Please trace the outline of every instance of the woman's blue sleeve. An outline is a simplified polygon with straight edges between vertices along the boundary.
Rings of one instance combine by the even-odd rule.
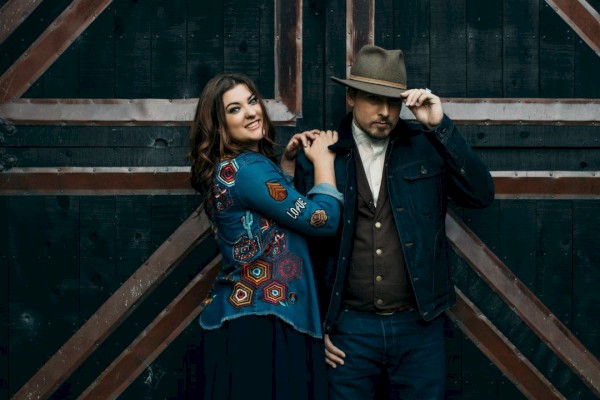
[[[236,195],[245,207],[255,210],[281,224],[310,236],[330,236],[336,233],[340,219],[342,196],[333,186],[326,184],[316,185],[307,196],[303,196],[295,189],[290,180],[274,164],[267,160],[258,159],[243,165],[237,173],[235,183]]]

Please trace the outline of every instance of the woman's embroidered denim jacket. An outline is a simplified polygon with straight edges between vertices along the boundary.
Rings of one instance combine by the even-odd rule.
[[[207,209],[213,223],[217,242],[223,258],[221,269],[200,318],[200,325],[206,329],[219,328],[224,321],[248,315],[273,315],[279,317],[297,330],[315,337],[322,337],[322,331],[312,265],[304,236],[332,236],[337,232],[342,200],[342,194],[330,184],[315,185],[306,197],[297,192],[288,176],[270,160],[261,154],[246,152],[232,159],[224,160],[217,166]]]

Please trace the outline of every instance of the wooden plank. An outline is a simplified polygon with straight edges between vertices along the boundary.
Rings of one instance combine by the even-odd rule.
[[[503,0],[494,0],[483,2],[475,2],[471,1],[467,3],[466,19],[467,25],[467,49],[466,80],[468,97],[503,97],[502,80],[503,69],[498,67],[503,65],[502,45],[503,41],[503,26],[502,22],[503,14]]]
[[[593,298],[597,296],[597,284],[600,280],[600,251],[598,251],[598,239],[600,235],[600,203],[595,200],[575,200],[573,204],[573,314],[572,330],[582,342],[593,354],[600,355],[600,318],[587,318],[581,316],[595,316],[600,315],[600,303]]]
[[[151,21],[152,40],[151,45],[151,62],[150,79],[152,97],[161,98],[180,98],[186,96],[187,68],[187,59],[186,48],[188,39],[187,35],[186,14],[187,0],[172,0],[168,4],[160,2],[153,2]]]
[[[116,252],[118,255],[116,269],[116,286],[118,287],[128,280],[136,271],[142,262],[147,259],[155,248],[152,244],[151,238],[152,234],[152,205],[153,197],[148,195],[138,196],[125,195],[127,196],[117,196],[115,208],[115,217],[117,221],[115,230],[116,244]]]
[[[10,278],[9,273],[10,269],[9,262],[9,240],[10,218],[9,197],[0,198],[0,297],[0,391],[0,396],[9,399],[9,306],[9,280]]]
[[[600,381],[596,379],[600,374],[600,362],[586,349],[560,320],[521,282],[511,273],[504,263],[483,244],[463,223],[458,220],[449,212],[446,219],[446,233],[451,243],[459,255],[464,258],[477,273],[515,312],[523,321],[582,381],[596,396],[600,395]]]
[[[259,66],[260,42],[256,27],[260,25],[260,13],[258,8],[255,3],[242,0],[228,0],[224,5],[224,16],[227,16],[224,21],[224,68],[225,72],[240,72],[245,74],[254,81],[258,81],[260,74],[260,70]]]
[[[187,97],[197,98],[208,80],[218,73],[224,71],[224,2],[210,1],[193,1],[188,3],[188,31],[189,39],[187,44],[188,78],[187,88],[189,92]],[[264,97],[267,92],[263,92],[264,88],[262,84],[259,88]]]
[[[302,131],[326,126],[325,122],[327,115],[323,112],[325,105],[325,82],[330,80],[329,73],[325,59],[325,48],[324,41],[326,26],[325,22],[326,6],[321,2],[313,2],[303,1],[302,44],[303,58],[311,62],[303,62],[302,69],[303,80],[302,85],[302,94],[307,100],[302,103],[302,118],[298,118],[297,131]],[[340,99],[336,100],[345,101]]]
[[[333,76],[346,79],[347,63],[348,58],[346,47],[341,44],[346,43],[347,35],[345,23],[347,14],[346,2],[342,1],[326,1],[324,11],[325,15],[324,20],[325,27],[324,42],[325,47],[324,51],[325,69],[324,73],[325,77],[324,83],[325,89],[323,109],[325,117],[325,129],[337,129],[340,121],[347,112],[345,97],[346,92],[344,86],[334,82],[329,78]]]
[[[597,71],[600,70],[600,57],[594,52],[581,40],[576,40],[575,47],[575,58],[577,61],[575,64],[575,87],[574,96],[593,98],[598,97],[598,93],[600,93],[600,77]]]
[[[478,150],[483,150],[487,148],[516,149],[565,149],[600,148],[600,124],[586,125],[564,125],[493,125],[464,125],[459,128],[461,133],[467,142],[474,148]]]
[[[189,323],[195,319],[203,308],[202,302],[215,279],[220,266],[221,256],[217,256],[187,286],[128,347],[81,395],[78,399],[98,399],[117,398],[137,376],[186,328]]]
[[[566,399],[521,353],[481,312],[465,295],[460,289],[455,288],[457,295],[457,304],[446,313],[458,324],[463,332],[472,340],[480,351],[496,365],[525,396],[532,399]]]
[[[540,0],[504,0],[503,17],[503,28],[504,32],[503,41],[503,91],[505,97],[536,97],[539,93],[539,14]]]
[[[0,25],[0,44],[4,42],[7,37],[34,11],[36,7],[40,5],[43,0],[8,0],[0,9],[0,21],[3,21]]]
[[[517,170],[532,171],[585,171],[592,173],[600,170],[600,153],[597,148],[539,148],[535,149],[529,148],[511,148],[507,149],[497,148],[487,149],[483,148],[476,151],[482,160],[491,170],[504,171],[513,169]]]
[[[552,9],[547,3],[540,7],[540,57],[539,61],[540,65],[540,97],[564,97],[566,98],[574,96],[574,41],[575,34],[570,28]]]
[[[68,47],[106,7],[110,4],[113,0],[74,0],[71,4],[55,21],[29,48],[0,78],[0,101],[6,101],[21,96],[33,82],[39,78],[43,73]]]
[[[151,50],[152,37],[151,22],[151,12],[152,2],[148,1],[137,2],[129,1],[118,1],[115,5],[114,57],[115,61],[114,93],[116,98],[146,98],[151,96],[151,71],[152,67]]]
[[[536,293],[539,298],[568,328],[571,324],[572,318],[572,304],[573,290],[572,285],[565,285],[564,282],[571,282],[573,277],[572,264],[573,251],[572,234],[573,230],[572,223],[572,202],[567,200],[553,201],[547,200],[537,202],[537,220],[536,235],[537,239],[536,250]]]
[[[430,2],[430,87],[437,95],[445,97],[466,97],[466,73],[467,69],[466,48],[466,0],[457,0],[453,1]]]
[[[431,39],[432,32],[430,28],[431,1],[427,0],[407,0],[409,1],[395,2],[393,14],[394,18],[394,34],[393,47],[403,50],[407,72],[407,81],[409,88],[427,87],[432,86],[436,92],[442,93],[440,88],[433,86],[430,75]],[[408,14],[412,17],[407,18]]]
[[[292,7],[288,2],[276,1],[275,20],[276,27],[275,54],[275,98],[282,101],[292,113],[301,113],[302,107],[302,0],[297,0]]]
[[[115,42],[114,33],[116,20],[114,5],[110,4],[80,36],[77,40],[78,62],[78,73],[77,77],[79,91],[77,97],[104,98],[110,98],[115,97]],[[61,82],[68,82],[68,77],[62,77]],[[67,97],[57,92],[56,97]]]
[[[196,97],[189,99],[45,99],[22,99],[0,104],[0,115],[16,124],[50,124],[101,125],[188,125],[193,119],[198,100]],[[295,115],[289,111],[284,104],[275,100],[265,99],[267,110],[275,125],[294,125]]]
[[[79,240],[81,261],[80,266],[80,293],[79,297],[80,319],[78,326],[82,325],[104,302],[116,289],[115,277],[117,256],[115,231],[116,227],[115,208],[115,198],[107,196],[97,197],[80,197],[80,235]]]
[[[302,0],[295,1],[295,5],[291,2],[286,2],[285,12],[289,12],[291,16],[290,21],[282,17],[284,10],[279,9],[277,3],[272,0],[258,0],[259,14],[259,45],[260,49],[259,60],[259,79],[255,82],[263,98],[282,98],[277,93],[276,87],[280,77],[288,76],[285,69],[276,70],[276,64],[284,67],[287,63],[293,68],[295,75],[290,74],[292,80],[296,78],[298,68],[300,68],[300,80],[302,77],[302,48],[302,23],[298,24],[297,15],[302,16],[302,9],[298,15],[297,6],[303,4]],[[296,104],[296,88],[301,91],[302,80],[295,82],[282,82],[282,88],[294,84],[294,91],[283,95],[293,97]],[[290,110],[298,111],[295,103],[291,108],[292,103],[284,102]],[[291,43],[291,47],[280,48],[276,43]],[[280,57],[281,53],[290,55],[291,59],[283,61]],[[292,34],[293,38],[284,39],[281,35],[283,32],[286,36]],[[299,33],[301,40],[296,39]],[[277,10],[283,11],[277,14]],[[301,101],[298,108],[301,109]],[[288,26],[294,29],[289,30]],[[300,58],[296,59],[298,54]],[[297,28],[301,29],[296,32]],[[299,50],[297,42],[300,46]]]
[[[0,196],[13,195],[55,194],[60,195],[101,195],[116,194],[120,195],[135,194],[141,195],[158,194],[184,194],[191,195],[195,193],[189,184],[189,167],[73,167],[51,168],[25,168],[15,167],[0,174]],[[547,171],[493,171],[492,175],[494,179],[496,191],[496,199],[545,199],[600,198],[600,172]]]
[[[600,14],[585,0],[545,0],[554,10],[587,44],[599,57],[600,55]]]
[[[14,399],[44,398],[50,395],[56,387],[62,383],[127,316],[133,307],[146,297],[197,244],[210,228],[207,217],[193,214],[170,236],[137,271],[133,274],[61,348],[15,395]]]
[[[395,25],[394,21],[395,17],[395,5],[393,0],[380,0],[375,3],[374,32],[374,43],[383,48],[388,49],[394,48],[395,30]]]

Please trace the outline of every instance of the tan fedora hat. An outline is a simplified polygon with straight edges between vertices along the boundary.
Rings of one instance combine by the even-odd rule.
[[[342,79],[331,76],[331,79],[338,83],[363,91],[387,97],[399,98],[401,93],[407,90],[406,81],[406,71],[402,50],[386,50],[377,46],[371,45],[365,45],[360,49],[356,55],[354,64],[352,65],[348,79]]]

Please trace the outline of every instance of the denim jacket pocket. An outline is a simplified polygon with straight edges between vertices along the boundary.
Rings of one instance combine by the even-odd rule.
[[[443,166],[430,160],[422,160],[402,166],[402,175],[407,185],[409,195],[412,207],[415,213],[424,216],[429,216],[433,213],[441,211],[443,203],[442,199],[443,193]]]

